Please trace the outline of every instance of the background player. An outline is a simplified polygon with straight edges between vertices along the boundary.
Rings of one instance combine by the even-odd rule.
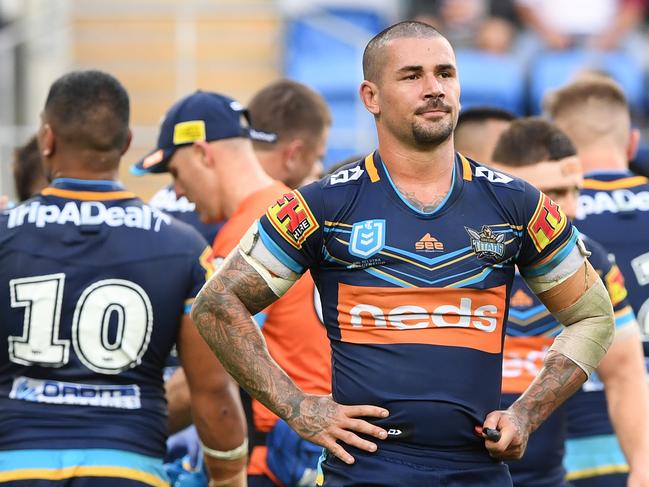
[[[455,147],[458,152],[474,160],[487,164],[491,161],[493,150],[500,134],[505,131],[516,117],[513,113],[494,107],[477,107],[461,111],[454,134]]]
[[[606,285],[615,311],[616,331],[615,341],[590,380],[531,436],[527,451],[521,460],[508,463],[516,487],[537,486],[561,486],[565,475],[563,460],[567,413],[576,421],[589,424],[591,429],[599,433],[598,442],[606,441],[609,446],[606,462],[598,472],[590,472],[589,477],[597,475],[598,486],[627,486],[627,474],[609,475],[628,469],[609,420],[609,411],[624,450],[632,453],[635,460],[628,485],[649,485],[649,445],[642,432],[649,428],[649,390],[646,386],[646,374],[638,325],[626,297],[623,279],[617,266],[609,261],[608,253],[599,245],[582,235],[586,247],[591,253],[589,260]],[[518,119],[501,135],[495,148],[492,165],[528,181],[544,191],[559,204],[569,218],[574,218],[582,175],[575,148],[563,132],[544,119]],[[503,404],[508,405],[514,402],[538,373],[544,356],[553,339],[561,330],[561,326],[526,285],[518,273],[514,281],[505,342],[503,376]],[[600,377],[606,387],[606,398],[601,383],[596,377]],[[594,485],[595,479],[589,478],[587,485]]]
[[[574,142],[585,172],[584,186],[580,196],[576,214],[576,221],[582,231],[595,239],[613,253],[623,275],[628,294],[628,299],[636,314],[643,334],[647,334],[649,299],[649,233],[641,229],[649,228],[649,206],[643,203],[649,196],[649,179],[634,175],[628,169],[628,162],[635,154],[639,140],[638,131],[632,130],[628,104],[622,91],[614,82],[603,77],[589,76],[561,88],[547,100],[546,109],[555,122]],[[614,457],[617,449],[613,438],[600,428],[600,424],[587,421],[577,412],[570,416],[566,460],[569,476],[576,483],[591,485],[599,474],[607,472],[607,468],[620,462]],[[624,452],[633,472],[637,461],[642,466],[647,460],[642,454],[625,448]]]
[[[174,142],[163,138],[185,124],[200,123],[205,127],[205,141],[198,140],[176,148],[170,156],[155,166],[156,171],[168,169],[183,192],[211,207],[198,206],[204,220],[223,218],[228,220],[214,242],[214,254],[217,260],[225,257],[238,242],[252,222],[270,204],[290,190],[284,183],[295,184],[312,169],[322,148],[330,118],[327,107],[315,93],[296,83],[280,81],[261,91],[253,100],[251,114],[263,122],[264,134],[276,133],[276,139],[269,148],[266,142],[262,145],[268,171],[282,176],[283,182],[276,181],[264,172],[246,135],[250,133],[257,139],[261,131],[241,127],[241,111],[232,110],[232,100],[214,93],[198,93],[181,100],[170,109],[161,128],[161,146],[168,146]],[[324,328],[315,310],[315,289],[311,278],[305,277],[279,301],[255,317],[262,329],[273,357],[305,390],[326,394],[330,392],[330,364]],[[249,485],[273,485],[275,481],[287,486],[301,479],[305,484],[315,479],[315,467],[321,449],[302,440],[272,413],[256,401],[253,405],[254,425],[259,434],[252,436],[259,445],[253,451],[249,468]],[[229,145],[234,153],[231,157],[224,157],[222,145]],[[230,205],[219,207],[219,201],[227,200]],[[304,122],[301,128],[291,125],[300,120]],[[317,141],[316,151],[308,141]],[[281,99],[285,106],[276,105],[276,99]],[[236,188],[236,192],[226,192],[226,188]],[[271,113],[277,117],[271,121]]]
[[[263,88],[254,95],[247,107],[252,126],[258,135],[253,138],[254,151],[264,171],[274,179],[282,182],[290,188],[297,188],[312,173],[323,173],[322,160],[325,154],[329,128],[332,122],[330,112],[325,101],[320,95],[304,84],[295,81],[283,79],[274,82]]]
[[[438,32],[424,23],[404,22],[388,28],[370,41],[364,55],[365,80],[361,86],[361,98],[376,120],[380,149],[338,177],[333,176],[285,196],[267,211],[202,291],[192,312],[202,334],[235,378],[303,436],[328,448],[320,485],[378,485],[447,483],[457,485],[512,485],[505,467],[491,459],[473,430],[500,429],[500,441],[487,440],[486,447],[496,457],[513,458],[522,455],[530,432],[585,380],[612,340],[612,309],[603,285],[583,256],[575,231],[553,202],[528,185],[455,156],[452,135],[459,107],[459,86],[452,48]],[[306,268],[311,268],[323,300],[323,313],[333,348],[333,397],[305,394],[274,364],[249,316],[281,296]],[[502,325],[515,261],[523,268],[536,291],[568,326],[547,357],[545,367],[520,400],[507,411],[488,412],[499,403]],[[436,259],[416,255],[418,240],[444,253]],[[384,407],[340,405],[377,403]],[[380,442],[380,450],[368,437],[386,439]],[[378,418],[374,425],[357,417]]]
[[[17,200],[21,202],[26,200],[37,194],[49,184],[45,174],[37,139],[35,135],[24,145],[15,150],[14,154],[13,171],[14,183]]]
[[[0,218],[1,238],[0,269],[7,285],[0,299],[4,322],[0,339],[0,446],[0,481],[10,485],[48,486],[52,485],[103,486],[168,485],[162,466],[166,433],[166,411],[161,370],[173,344],[177,342],[192,393],[194,417],[207,453],[207,465],[217,485],[243,485],[245,460],[245,422],[232,382],[200,338],[186,311],[211,269],[204,240],[193,229],[143,204],[116,181],[119,163],[130,142],[128,94],[114,77],[98,71],[79,71],[60,77],[51,87],[43,110],[39,138],[41,154],[52,184],[27,203],[8,211]]]

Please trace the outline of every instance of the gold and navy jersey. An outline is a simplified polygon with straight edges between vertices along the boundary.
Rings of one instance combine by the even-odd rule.
[[[597,172],[586,175],[579,201],[577,216],[575,223],[579,229],[599,242],[608,250],[613,253],[624,277],[629,294],[628,298],[646,338],[649,334],[649,179],[626,172]],[[647,354],[649,347],[645,346]]]
[[[192,228],[147,205],[115,182],[57,179],[39,195],[0,215],[0,311],[2,315],[0,342],[0,450],[109,448],[159,457],[164,456],[166,432],[166,407],[162,377],[163,366],[177,337],[180,321],[211,270],[210,251],[202,237]]]
[[[456,155],[450,192],[436,210],[427,214],[411,206],[395,187],[377,151],[359,162],[346,166],[325,179],[284,195],[260,220],[260,239],[278,258],[297,273],[309,268],[321,297],[323,318],[332,347],[332,396],[341,404],[373,404],[388,408],[390,417],[377,421],[390,435],[381,448],[392,449],[421,448],[474,451],[486,456],[483,441],[474,435],[474,427],[499,406],[504,325],[507,315],[509,291],[517,263],[526,275],[541,275],[559,263],[574,247],[578,234],[556,204],[529,184]]]
[[[568,431],[579,436],[588,436],[613,434],[603,390],[596,374],[592,374],[581,390],[550,416],[530,438],[526,452],[522,459],[508,463],[515,485],[542,487],[554,487],[562,484],[565,473],[562,463],[566,437]],[[529,385],[541,370],[545,356],[554,339],[563,328],[528,287],[520,274],[516,274],[511,290],[510,305],[505,338],[503,368],[503,387],[502,408],[511,405]],[[614,307],[616,329],[620,329],[635,322],[635,316],[627,299],[627,293],[620,270],[603,247],[582,234],[583,243],[590,252],[589,261],[605,283]]]

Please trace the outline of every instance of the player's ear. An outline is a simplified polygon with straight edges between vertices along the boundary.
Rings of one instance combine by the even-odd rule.
[[[635,128],[631,130],[627,147],[627,160],[631,161],[635,158],[637,153],[641,137],[640,132],[638,129]]]
[[[361,84],[359,90],[360,96],[367,110],[371,113],[376,116],[380,114],[379,103],[378,105],[379,97],[378,86],[374,83],[365,79]]]
[[[193,157],[203,166],[207,168],[211,168],[214,164],[214,160],[210,148],[209,143],[204,141],[197,141],[193,143]]]
[[[284,153],[284,167],[289,173],[293,173],[298,165],[301,164],[300,154],[304,150],[305,144],[303,139],[297,138],[285,144]]]
[[[121,152],[121,155],[123,155],[127,152],[130,147],[132,140],[132,132],[129,128],[126,142]]]
[[[50,124],[43,121],[41,124],[38,134],[38,143],[41,155],[44,159],[51,157],[54,153],[56,145],[55,140],[55,135]]]

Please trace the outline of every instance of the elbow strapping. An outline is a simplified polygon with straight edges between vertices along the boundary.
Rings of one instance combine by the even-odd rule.
[[[556,338],[550,350],[556,351],[569,358],[590,375],[605,355],[613,340],[615,331],[614,324],[614,314],[608,293],[601,280],[597,280],[575,303],[565,309],[555,313],[556,318],[566,327]]]

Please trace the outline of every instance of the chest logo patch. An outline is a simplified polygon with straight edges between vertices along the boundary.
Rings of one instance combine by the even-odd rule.
[[[382,250],[385,244],[385,220],[379,219],[372,219],[359,222],[353,224],[349,246],[349,252],[353,255],[362,258],[368,258]]]
[[[505,234],[501,233],[497,234],[488,226],[484,225],[479,232],[468,227],[465,228],[471,239],[471,245],[478,258],[486,258],[499,259],[503,257],[505,250]]]

